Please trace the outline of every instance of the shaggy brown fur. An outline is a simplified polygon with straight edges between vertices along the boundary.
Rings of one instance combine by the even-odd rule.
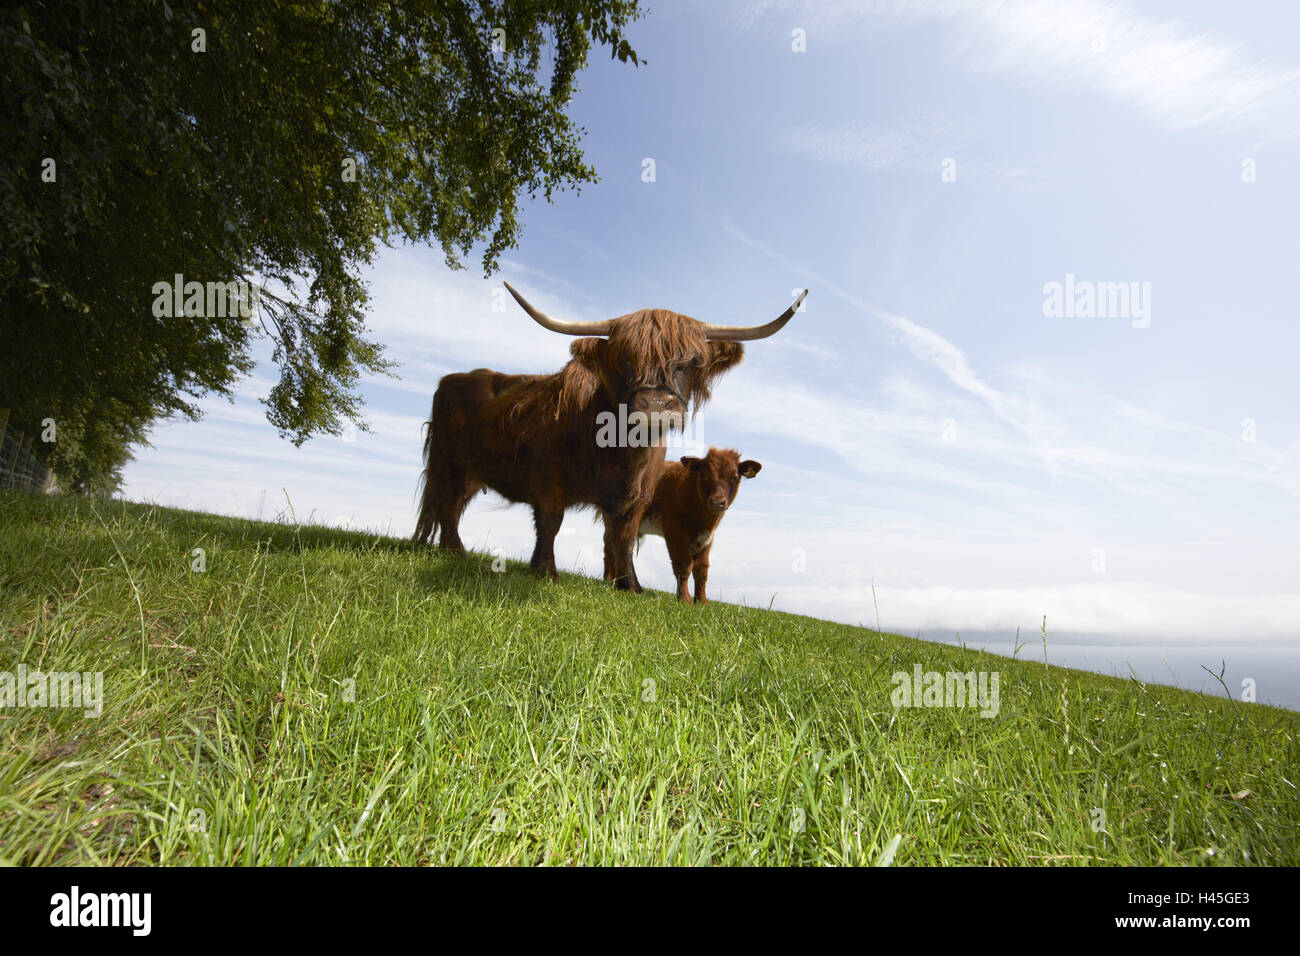
[[[677,595],[680,601],[689,603],[688,577],[694,577],[696,603],[707,604],[706,588],[711,548],[716,530],[723,516],[735,499],[741,478],[753,478],[763,466],[754,460],[741,461],[738,451],[711,448],[706,458],[683,457],[680,463],[667,463],[659,479],[654,496],[642,519],[638,535],[653,534],[664,537],[677,583]]]
[[[422,505],[413,540],[426,544],[440,528],[442,548],[463,551],[457,524],[472,495],[484,487],[533,508],[537,537],[531,564],[535,572],[558,578],[552,546],[567,507],[587,505],[599,508],[605,523],[605,576],[619,587],[640,591],[631,557],[637,528],[653,494],[665,454],[663,444],[646,447],[598,447],[598,416],[606,411],[617,417],[619,405],[683,416],[708,401],[713,380],[743,359],[743,346],[735,342],[709,342],[696,319],[665,310],[643,310],[617,319],[608,338],[579,338],[571,344],[572,359],[553,375],[508,375],[485,369],[444,376],[435,393],[425,442]]]

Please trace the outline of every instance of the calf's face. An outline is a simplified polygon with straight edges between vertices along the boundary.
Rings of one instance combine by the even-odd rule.
[[[741,460],[738,451],[711,448],[706,458],[684,457],[680,460],[694,480],[698,499],[711,515],[721,515],[734,502],[741,478],[753,478],[762,467],[759,462],[752,460]]]

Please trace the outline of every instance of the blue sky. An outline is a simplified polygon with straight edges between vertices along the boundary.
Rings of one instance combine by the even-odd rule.
[[[1053,630],[1139,638],[1281,639],[1300,637],[1300,409],[1296,220],[1300,209],[1300,6],[1290,3],[915,2],[658,4],[632,31],[642,68],[594,57],[572,107],[601,183],[526,207],[524,240],[493,278],[446,269],[437,250],[402,248],[384,253],[370,274],[373,331],[400,364],[400,378],[365,382],[371,434],[313,440],[299,450],[275,436],[257,401],[272,384],[269,365],[241,384],[236,402],[208,401],[203,422],[162,424],[126,471],[126,497],[217,512],[274,518],[290,499],[299,518],[410,535],[423,422],[439,375],[485,365],[509,372],[555,371],[566,361],[569,339],[541,330],[499,292],[504,277],[552,315],[597,320],[653,305],[726,324],[768,321],[808,286],[807,307],[774,339],[753,343],[696,420],[696,441],[735,448],[765,464],[724,521],[714,547],[709,596],[873,625],[907,632],[1035,630],[1044,613]],[[1083,283],[1135,283],[1149,290],[1149,316],[1046,316],[1044,286],[1070,276]],[[526,559],[533,543],[530,512],[481,496],[461,527],[468,546]],[[561,567],[600,574],[600,532],[588,514],[572,513],[556,545]],[[636,562],[644,584],[669,589],[672,577],[661,541],[647,539]]]

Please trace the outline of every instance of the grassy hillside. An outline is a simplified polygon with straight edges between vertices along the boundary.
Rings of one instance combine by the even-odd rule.
[[[896,842],[895,864],[1300,864],[1300,714],[994,656],[796,616],[724,605],[681,607],[665,594],[625,595],[589,579],[538,582],[519,564],[494,574],[486,557],[453,558],[370,535],[254,522],[127,504],[0,493],[0,668],[104,672],[104,714],[96,720],[72,709],[0,708],[0,860],[19,863],[489,863],[874,863]],[[927,670],[998,671],[1001,711],[990,720],[971,709],[893,707],[891,674]],[[192,571],[195,548],[205,549],[206,571]],[[1093,832],[1094,808],[1105,810],[1105,832]]]

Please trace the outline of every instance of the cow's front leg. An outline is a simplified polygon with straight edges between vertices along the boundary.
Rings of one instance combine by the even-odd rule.
[[[643,589],[637,580],[633,563],[633,554],[641,513],[637,512],[608,516],[606,533],[607,551],[613,557],[613,581],[617,589],[641,593]]]
[[[548,576],[553,580],[559,581],[559,575],[554,556],[554,541],[562,522],[564,514],[563,509],[547,508],[535,505],[534,512],[536,535],[536,546],[530,562],[531,569],[540,576]]]

